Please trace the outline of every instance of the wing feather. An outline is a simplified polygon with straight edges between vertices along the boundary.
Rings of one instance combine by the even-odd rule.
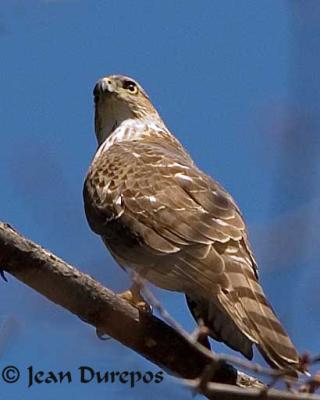
[[[102,235],[107,246],[122,265],[135,268],[158,286],[187,293],[191,303],[200,304],[209,315],[201,316],[212,325],[213,336],[225,341],[231,346],[249,357],[252,356],[251,344],[256,343],[269,362],[279,367],[298,363],[298,354],[267,301],[258,282],[257,267],[248,243],[245,224],[238,208],[230,195],[217,183],[197,168],[182,147],[144,140],[116,143],[111,146],[106,154],[102,153],[94,160],[85,183],[84,193],[87,218],[93,230]]]

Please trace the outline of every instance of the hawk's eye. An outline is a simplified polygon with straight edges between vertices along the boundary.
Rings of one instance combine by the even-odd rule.
[[[127,80],[123,82],[123,88],[134,94],[138,92],[138,88],[135,82]]]

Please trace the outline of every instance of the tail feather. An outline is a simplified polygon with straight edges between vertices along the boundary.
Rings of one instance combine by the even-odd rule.
[[[205,298],[186,295],[187,304],[192,314],[196,321],[201,321],[209,328],[211,337],[216,340],[224,343],[234,350],[241,352],[245,357],[251,360],[253,356],[252,341],[243,334],[228,314],[214,301],[207,301]]]
[[[301,369],[299,356],[291,340],[279,321],[267,299],[258,281],[257,275],[252,260],[248,258],[248,253],[240,246],[237,254],[221,254],[225,264],[225,273],[230,283],[229,287],[222,290],[210,299],[194,297],[194,294],[187,296],[188,305],[196,319],[201,318],[211,331],[211,335],[214,339],[222,341],[248,358],[252,358],[252,344],[256,345],[267,362],[274,368],[291,368],[294,376],[296,371],[305,372]]]
[[[231,255],[223,255],[226,269],[226,273],[230,280],[230,284],[231,290],[222,292],[219,299],[224,308],[229,315],[233,316],[238,328],[253,340],[268,363],[272,366],[278,368],[291,368],[294,370],[300,370],[300,363],[299,356],[291,340],[279,321],[273,309],[267,300],[262,288],[259,283],[255,267],[255,263],[253,258],[248,256],[248,251],[245,242],[241,242],[237,254]],[[234,315],[236,310],[240,318]]]

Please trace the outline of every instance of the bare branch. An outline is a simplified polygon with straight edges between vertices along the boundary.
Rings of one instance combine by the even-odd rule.
[[[258,398],[253,396],[258,393],[263,394],[264,398],[272,398],[261,383],[254,378],[240,372],[217,356],[205,352],[188,336],[183,335],[178,331],[152,315],[141,313],[127,302],[89,276],[79,271],[43,248],[20,235],[8,225],[0,222],[0,267],[55,303],[65,308],[86,322],[139,353],[143,356],[167,371],[185,379],[193,387],[199,390],[199,379],[208,368],[215,372],[209,383],[203,386],[201,390],[207,397],[212,398],[219,394],[219,399],[228,399],[232,397],[221,397],[223,392],[227,396],[231,388],[240,390],[235,392],[238,399]],[[297,397],[283,397],[289,392],[281,392],[282,398],[303,399],[315,399],[320,400],[320,396],[312,396],[301,394]],[[218,383],[229,383],[220,387]],[[257,388],[254,392],[251,388]]]
[[[274,400],[319,400],[320,397],[316,395],[307,394],[296,392],[292,392],[273,389],[268,390],[251,388],[247,389],[227,384],[215,383],[209,383],[206,389],[202,392],[208,399],[231,400],[245,400],[256,399],[263,400],[267,399]],[[198,386],[198,380],[194,381],[185,381],[185,383],[195,390]]]
[[[7,224],[0,223],[0,267],[55,303],[67,309],[86,322],[139,353],[164,369],[184,378],[192,379],[199,376],[207,364],[212,362],[211,358],[202,353],[184,338],[174,329],[154,316],[142,313],[89,276],[81,272],[33,242],[25,238],[19,234]],[[230,367],[224,367],[219,365],[219,373],[218,381],[236,384],[237,375],[236,370]]]

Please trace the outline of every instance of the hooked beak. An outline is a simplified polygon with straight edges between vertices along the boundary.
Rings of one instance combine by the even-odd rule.
[[[105,94],[110,94],[114,92],[114,85],[112,81],[108,78],[103,78],[99,80],[98,80],[94,88],[93,93],[95,101],[96,103],[98,100],[100,95]]]

